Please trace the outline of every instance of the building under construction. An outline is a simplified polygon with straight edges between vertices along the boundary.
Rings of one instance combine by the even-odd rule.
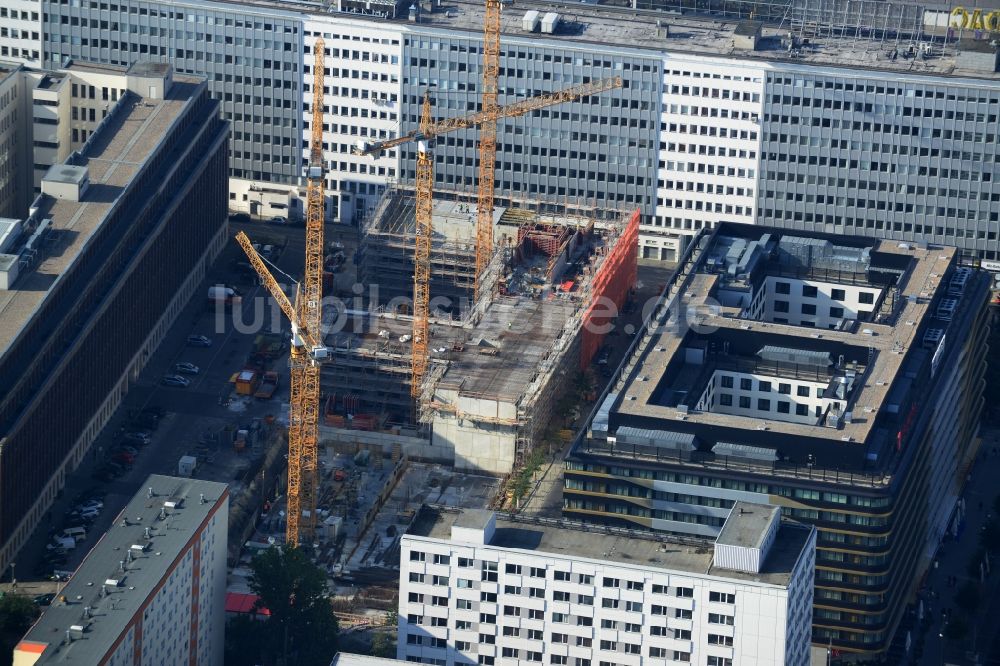
[[[365,229],[358,273],[368,281],[365,308],[338,312],[325,340],[336,360],[323,371],[325,402],[323,437],[403,445],[409,455],[453,462],[457,468],[506,475],[550,426],[558,399],[575,383],[601,344],[605,301],[620,308],[635,282],[639,211],[592,210],[545,207],[524,203],[494,209],[494,253],[483,280],[485,297],[473,299],[475,256],[475,201],[439,195],[434,203],[431,283],[430,364],[416,401],[411,396],[411,319],[409,304],[413,289],[414,197],[412,191],[396,187],[387,192]]]

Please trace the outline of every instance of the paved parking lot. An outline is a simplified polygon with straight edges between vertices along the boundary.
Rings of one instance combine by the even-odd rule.
[[[279,387],[272,399],[264,401],[249,399],[236,400],[227,405],[221,398],[231,392],[230,376],[241,369],[254,344],[254,310],[269,311],[276,308],[253,276],[241,273],[235,265],[244,259],[241,248],[233,241],[219,256],[203,286],[198,289],[100,436],[96,440],[86,461],[71,475],[60,497],[17,558],[15,574],[21,585],[44,578],[54,569],[71,571],[79,564],[149,474],[176,474],[179,457],[194,450],[205,434],[221,434],[212,463],[204,464],[195,476],[230,481],[234,469],[247,464],[232,451],[230,430],[271,414],[281,420],[287,412],[288,390],[287,355],[274,361],[271,368],[279,373]],[[140,448],[131,471],[106,483],[90,477],[119,440],[133,413],[151,407],[157,407],[165,413],[149,445]],[[62,529],[64,515],[74,507],[73,499],[82,492],[95,489],[105,493],[103,510],[88,531],[87,538],[68,553],[67,563],[39,567],[52,531]],[[233,235],[242,228],[255,240],[284,239],[287,245],[275,261],[281,271],[297,277],[303,268],[304,230],[252,223],[230,225]],[[207,287],[212,284],[236,285],[243,293],[241,308],[243,326],[238,329],[231,316],[219,318],[207,304]],[[165,374],[174,374],[175,363],[188,361],[201,369],[198,375],[186,375],[192,382],[185,388],[165,386],[160,381]],[[213,341],[210,347],[202,348],[186,345],[190,334],[204,335]],[[290,326],[278,315],[272,320],[286,332]],[[272,318],[261,318],[266,328]]]

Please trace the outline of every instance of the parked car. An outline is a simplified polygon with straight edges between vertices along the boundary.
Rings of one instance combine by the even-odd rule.
[[[99,500],[93,499],[78,503],[74,509],[82,512],[95,511],[99,511],[103,509],[104,503]]]
[[[113,454],[111,458],[114,461],[126,465],[130,466],[134,464],[135,460],[135,456],[124,451],[118,451]]]
[[[251,218],[249,214],[243,213],[236,213],[229,216],[229,220],[232,222],[243,223],[247,223],[251,222]]]
[[[199,367],[189,362],[179,362],[174,365],[174,371],[177,373],[192,375],[197,375],[200,371]]]
[[[192,334],[187,337],[187,345],[197,347],[211,347],[213,343],[211,339],[203,335]]]
[[[33,598],[33,602],[37,605],[42,606],[49,606],[55,597],[55,593],[48,593],[37,596]]]
[[[139,452],[136,448],[127,444],[121,443],[116,446],[113,451],[115,452],[120,451],[124,451],[134,456],[137,456]]]
[[[143,431],[135,431],[126,433],[123,437],[124,440],[138,443],[142,445],[148,445],[151,441],[151,437],[150,433]]]
[[[179,375],[166,375],[162,378],[161,383],[166,386],[179,387],[183,388],[189,386],[191,380]]]
[[[286,217],[276,216],[271,218],[269,222],[276,225],[285,225],[289,223]]]

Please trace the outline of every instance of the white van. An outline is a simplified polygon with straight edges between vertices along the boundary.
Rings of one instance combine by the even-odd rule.
[[[61,535],[64,538],[71,538],[78,542],[85,540],[87,536],[87,533],[85,529],[81,527],[73,527],[64,529]]]

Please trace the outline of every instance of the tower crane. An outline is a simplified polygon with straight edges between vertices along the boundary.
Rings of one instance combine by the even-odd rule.
[[[420,396],[422,383],[428,364],[430,256],[432,235],[433,161],[426,141],[419,141],[416,174],[416,184],[414,278],[413,324],[411,354],[411,396],[416,399]],[[420,132],[426,135],[431,123],[431,103],[429,93],[425,93],[420,124]]]
[[[439,120],[397,137],[378,142],[370,142],[360,141],[353,149],[353,154],[379,156],[382,152],[411,142],[432,139],[439,135],[482,125],[490,120],[518,117],[536,110],[563,103],[571,102],[583,97],[598,94],[622,87],[622,77],[612,77],[569,87],[555,92],[543,94],[498,107],[492,112],[481,111],[464,116]]]
[[[482,111],[491,118],[480,126],[479,139],[479,171],[477,209],[476,243],[475,296],[477,302],[481,298],[483,274],[492,256],[493,238],[493,219],[496,151],[498,84],[501,17],[501,0],[486,0],[484,20],[483,56]]]
[[[317,455],[320,365],[329,359],[329,351],[322,342],[320,331],[321,324],[325,190],[322,142],[324,99],[324,41],[318,38],[314,46],[313,85],[310,153],[306,171],[307,187],[305,250],[305,265],[303,281],[297,286],[294,306],[283,292],[245,233],[241,232],[236,237],[265,286],[291,323],[293,336],[290,354],[290,373],[288,483],[286,542],[297,545],[312,540],[315,533],[318,477]]]

